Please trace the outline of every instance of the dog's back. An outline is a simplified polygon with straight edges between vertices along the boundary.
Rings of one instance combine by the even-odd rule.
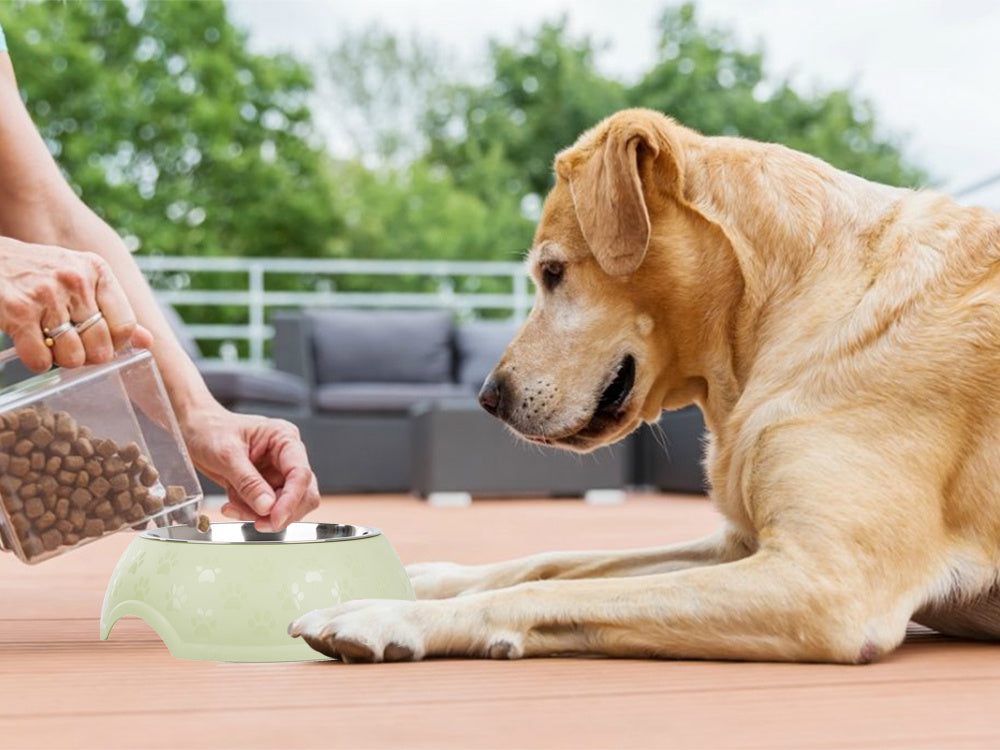
[[[713,451],[726,459],[745,457],[733,444],[752,445],[764,431],[793,421],[815,421],[842,431],[875,455],[884,456],[884,522],[938,527],[929,536],[940,541],[940,584],[927,594],[931,600],[984,591],[996,580],[1000,556],[1000,217],[984,209],[964,207],[936,193],[893,190],[861,182],[803,155],[785,151],[797,171],[817,169],[826,179],[811,179],[811,190],[827,190],[830,198],[814,200],[822,218],[798,230],[809,234],[810,254],[784,261],[796,271],[774,282],[759,318],[756,355],[748,366],[743,396],[720,432],[724,444]],[[901,459],[917,486],[932,490],[899,498],[899,476],[890,467],[900,467]],[[829,471],[850,487],[851,465],[841,457],[830,459]],[[733,465],[715,467],[734,489]]]

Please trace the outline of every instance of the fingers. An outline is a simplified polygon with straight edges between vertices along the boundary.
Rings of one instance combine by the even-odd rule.
[[[74,263],[56,272],[56,282],[65,298],[65,306],[69,312],[63,312],[61,320],[56,324],[69,320],[77,326],[97,311],[95,288],[98,279],[96,265],[89,259],[89,253],[74,259]],[[99,363],[109,361],[113,353],[105,341],[91,330],[81,331],[74,329],[56,338],[53,353],[57,365],[68,367],[73,367],[88,363]]]
[[[316,504],[313,504],[310,493],[314,478],[307,465],[303,465],[292,469],[285,477],[284,487],[278,492],[278,497],[270,514],[270,521],[276,529],[282,529],[292,520],[297,520],[318,506],[318,491],[315,495]]]
[[[101,364],[109,362],[113,359],[115,350],[108,326],[105,321],[101,319],[82,330],[78,334],[86,353],[86,364]]]
[[[87,270],[81,275],[72,274],[63,282],[72,290],[70,311],[73,320],[80,330],[78,334],[86,353],[86,362],[90,364],[99,364],[108,362],[113,358],[116,347],[112,337],[104,307],[105,301],[99,291],[103,282],[104,268],[103,261],[96,256],[90,255],[83,260]],[[95,322],[94,318],[100,313],[100,317]]]
[[[320,499],[316,478],[309,465],[305,447],[295,426],[282,420],[245,417],[229,414],[228,419],[214,424],[209,431],[218,435],[215,439],[208,435],[205,454],[201,458],[206,465],[201,467],[227,488],[229,500],[223,508],[224,515],[243,522],[253,522],[260,532],[279,531],[319,507]],[[243,439],[233,440],[238,435]]]
[[[0,313],[5,329],[14,340],[18,355],[29,368],[35,371],[47,371],[53,364],[65,367],[74,367],[87,363],[106,363],[114,357],[115,351],[131,343],[147,349],[152,343],[152,337],[146,329],[138,327],[130,304],[107,262],[95,254],[68,251],[57,248],[49,248],[57,254],[46,266],[33,270],[33,274],[4,299]],[[52,338],[52,348],[46,347],[44,329],[55,330],[64,323],[71,322],[78,326],[93,317],[98,312],[103,316],[84,330],[68,330]]]
[[[77,332],[70,322],[70,312],[63,310],[61,320],[56,320],[47,313],[43,316],[43,339],[46,331],[51,332],[50,338],[52,339],[51,355],[55,364],[65,367],[77,367],[84,364],[86,360],[86,352]],[[69,323],[70,327],[59,333],[59,328]]]
[[[28,368],[36,372],[48,370],[53,364],[52,353],[44,342],[43,326],[47,323],[54,327],[63,321],[58,318],[66,316],[66,305],[60,289],[52,278],[34,279],[22,289],[13,289],[9,297],[4,300],[2,313],[5,330],[12,338],[19,357]]]
[[[9,331],[14,343],[18,356],[25,365],[34,372],[45,372],[53,366],[52,352],[44,343],[44,338],[40,325],[28,325]]]
[[[253,523],[258,532],[271,533],[279,531],[283,528],[276,525],[269,517],[259,515],[242,501],[231,488],[227,493],[229,501],[222,506],[221,511],[223,515],[238,521]]]
[[[316,478],[310,468],[307,452],[295,426],[281,420],[270,420],[266,426],[277,433],[272,441],[271,462],[284,478],[284,486],[279,490],[275,506],[270,515],[270,519],[277,529],[283,528],[291,521],[299,519],[319,506],[320,500]]]
[[[106,335],[111,345],[112,352],[126,346],[131,340],[137,325],[135,316],[127,297],[106,261],[96,255],[91,260],[96,272],[96,308],[90,311],[100,310],[104,316],[102,323],[93,327],[100,330],[102,335]]]
[[[260,520],[260,516],[238,499],[232,491],[229,492],[229,501],[222,506],[221,513],[225,516],[232,519],[244,522],[255,522]]]
[[[228,502],[220,509],[224,515],[235,520],[254,523],[258,531],[267,533],[281,531],[292,521],[299,519],[319,506],[319,495],[315,477],[309,469],[301,467],[294,470],[289,477],[283,478],[284,486],[278,493],[278,498],[267,515],[259,514],[240,499],[238,494],[232,488],[228,492]]]
[[[137,325],[131,337],[130,344],[133,348],[148,349],[152,347],[154,339],[152,333],[147,329],[141,325]]]
[[[285,484],[285,477],[274,467],[268,463],[263,464],[257,463],[258,469],[264,478],[277,494]]]
[[[275,492],[272,488],[245,454],[234,451],[229,458],[229,473],[225,478],[226,484],[240,502],[254,512],[258,516],[265,516],[269,514],[275,502]]]

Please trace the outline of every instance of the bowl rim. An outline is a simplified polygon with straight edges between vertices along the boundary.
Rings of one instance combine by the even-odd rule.
[[[201,532],[195,527],[182,524],[148,529],[139,534],[141,538],[159,542],[204,544],[209,545],[280,545],[354,541],[373,538],[382,535],[381,530],[374,527],[351,524],[296,522],[291,524],[283,531],[272,533],[258,532],[252,522],[220,522],[211,524],[208,532]],[[212,532],[217,529],[226,531],[220,539],[214,539]],[[286,538],[291,530],[293,538]]]

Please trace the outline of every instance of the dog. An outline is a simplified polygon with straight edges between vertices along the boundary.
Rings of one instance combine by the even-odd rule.
[[[654,111],[634,109],[617,113],[584,134],[555,160],[556,183],[547,198],[527,263],[538,287],[534,309],[479,393],[482,406],[531,442],[583,452],[614,442],[666,410],[697,403],[709,429],[705,460],[713,500],[725,519],[717,534],[690,543],[632,551],[555,553],[488,565],[418,564],[409,567],[417,602],[362,600],[306,614],[289,628],[316,649],[345,661],[396,661],[438,656],[510,658],[573,654],[638,657],[868,663],[898,647],[911,620],[952,635],[994,640],[1000,633],[1000,220],[986,209],[961,207],[944,195],[874,184],[789,148],[732,137],[706,137]]]

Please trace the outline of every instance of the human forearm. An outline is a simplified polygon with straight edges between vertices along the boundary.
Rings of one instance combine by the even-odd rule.
[[[6,54],[0,54],[0,282],[0,328],[15,332],[19,355],[35,370],[45,370],[53,363],[66,367],[109,361],[115,349],[130,341],[139,346],[150,346],[160,368],[194,464],[224,487],[229,499],[222,513],[238,519],[256,522],[260,531],[277,531],[319,505],[318,487],[296,427],[284,421],[227,412],[212,398],[199,374],[173,334],[131,254],[113,230],[79,200],[60,173],[21,102],[12,67]],[[103,319],[81,332],[71,327],[46,343],[43,330],[87,319],[96,308],[104,313]]]
[[[184,422],[191,412],[215,404],[196,369],[175,338],[134,260],[117,234],[79,199],[63,178],[21,102],[13,70],[6,55],[0,55],[0,234],[26,242],[95,253],[107,261],[130,303],[138,322],[154,335],[153,352],[178,415]]]
[[[151,350],[160,370],[175,410],[183,425],[200,410],[218,405],[207,389],[197,369],[178,341],[155,300],[154,296],[133,257],[117,234],[74,196],[73,204],[63,209],[72,220],[65,222],[56,243],[75,250],[92,252],[101,256],[109,263],[129,299],[139,324],[151,331],[154,341]]]

